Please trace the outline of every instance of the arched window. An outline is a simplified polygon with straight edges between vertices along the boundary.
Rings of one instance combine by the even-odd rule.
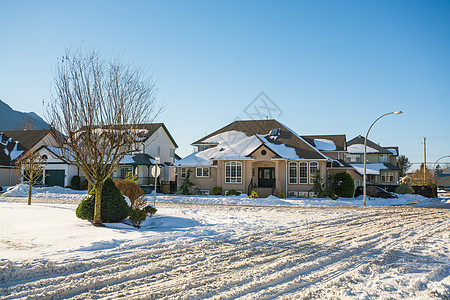
[[[289,183],[292,184],[296,184],[297,182],[297,163],[295,162],[290,162],[289,165]]]
[[[225,183],[242,183],[242,162],[232,161],[230,162],[225,163]]]
[[[302,184],[307,184],[308,182],[308,166],[307,162],[300,162],[299,165],[299,183]]]

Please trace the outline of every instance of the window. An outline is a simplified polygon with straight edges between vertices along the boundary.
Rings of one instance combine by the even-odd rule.
[[[198,147],[198,151],[203,151],[210,148],[210,146],[206,145],[201,145],[199,146]]]
[[[175,157],[175,149],[171,148],[170,149],[170,157],[173,158]]]
[[[307,184],[308,182],[308,166],[306,162],[300,162],[299,165],[299,183],[302,184]]]
[[[315,183],[314,182],[315,176],[316,171],[319,170],[317,162],[310,162],[309,168],[310,166],[309,179],[310,177],[309,182],[311,184]],[[320,177],[320,174],[319,175]]]
[[[309,197],[317,197],[316,193],[312,192],[309,192]]]
[[[299,192],[298,195],[298,197],[303,198],[307,198],[308,196],[308,192]]]
[[[379,162],[382,163],[387,163],[388,161],[388,154],[379,154]]]
[[[209,168],[196,168],[196,177],[209,177]]]
[[[394,174],[391,172],[382,172],[381,175],[381,181],[384,182],[394,182]]]
[[[241,183],[242,181],[242,164],[241,162],[231,161],[232,162],[227,162],[225,165],[225,183]]]
[[[132,167],[130,166],[123,166],[122,168],[121,166],[120,173],[120,177],[121,179],[125,179],[127,174],[128,173],[132,173]]]
[[[292,184],[296,184],[297,182],[297,163],[293,162],[290,162],[289,165],[289,183]]]
[[[271,130],[269,135],[272,136],[276,136],[280,135],[280,130],[281,132],[280,128],[275,128],[277,129],[273,129]]]
[[[203,195],[210,195],[210,191],[208,190],[200,190],[200,194]]]
[[[354,180],[354,182],[355,188],[359,186],[361,186],[360,181],[361,180]]]
[[[288,191],[288,197],[291,198],[297,198],[298,196],[298,192],[296,191]]]
[[[351,154],[345,153],[344,158],[346,162],[361,162],[361,155],[359,154]]]
[[[157,146],[157,156],[160,157],[161,151],[161,150],[160,146]]]
[[[186,168],[181,168],[180,171],[180,177],[181,179],[185,179],[186,177],[187,171],[186,173]]]

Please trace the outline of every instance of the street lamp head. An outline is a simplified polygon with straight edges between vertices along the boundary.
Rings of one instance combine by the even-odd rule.
[[[402,114],[402,111],[395,111],[394,114]]]

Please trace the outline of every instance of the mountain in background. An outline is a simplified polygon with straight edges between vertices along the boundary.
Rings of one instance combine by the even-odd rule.
[[[40,117],[34,112],[26,113],[13,110],[9,105],[0,100],[0,131],[15,130],[24,129],[31,124],[34,126],[34,129],[46,129],[50,126]]]

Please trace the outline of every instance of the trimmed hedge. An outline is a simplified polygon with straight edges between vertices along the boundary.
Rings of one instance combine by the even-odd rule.
[[[113,222],[119,222],[129,216],[130,208],[122,195],[119,190],[114,183],[112,179],[108,178],[105,182],[102,189],[101,214],[101,221],[106,223]],[[81,219],[88,220],[94,220],[95,194],[95,189],[92,189],[89,194],[79,205],[76,210],[76,216]]]

